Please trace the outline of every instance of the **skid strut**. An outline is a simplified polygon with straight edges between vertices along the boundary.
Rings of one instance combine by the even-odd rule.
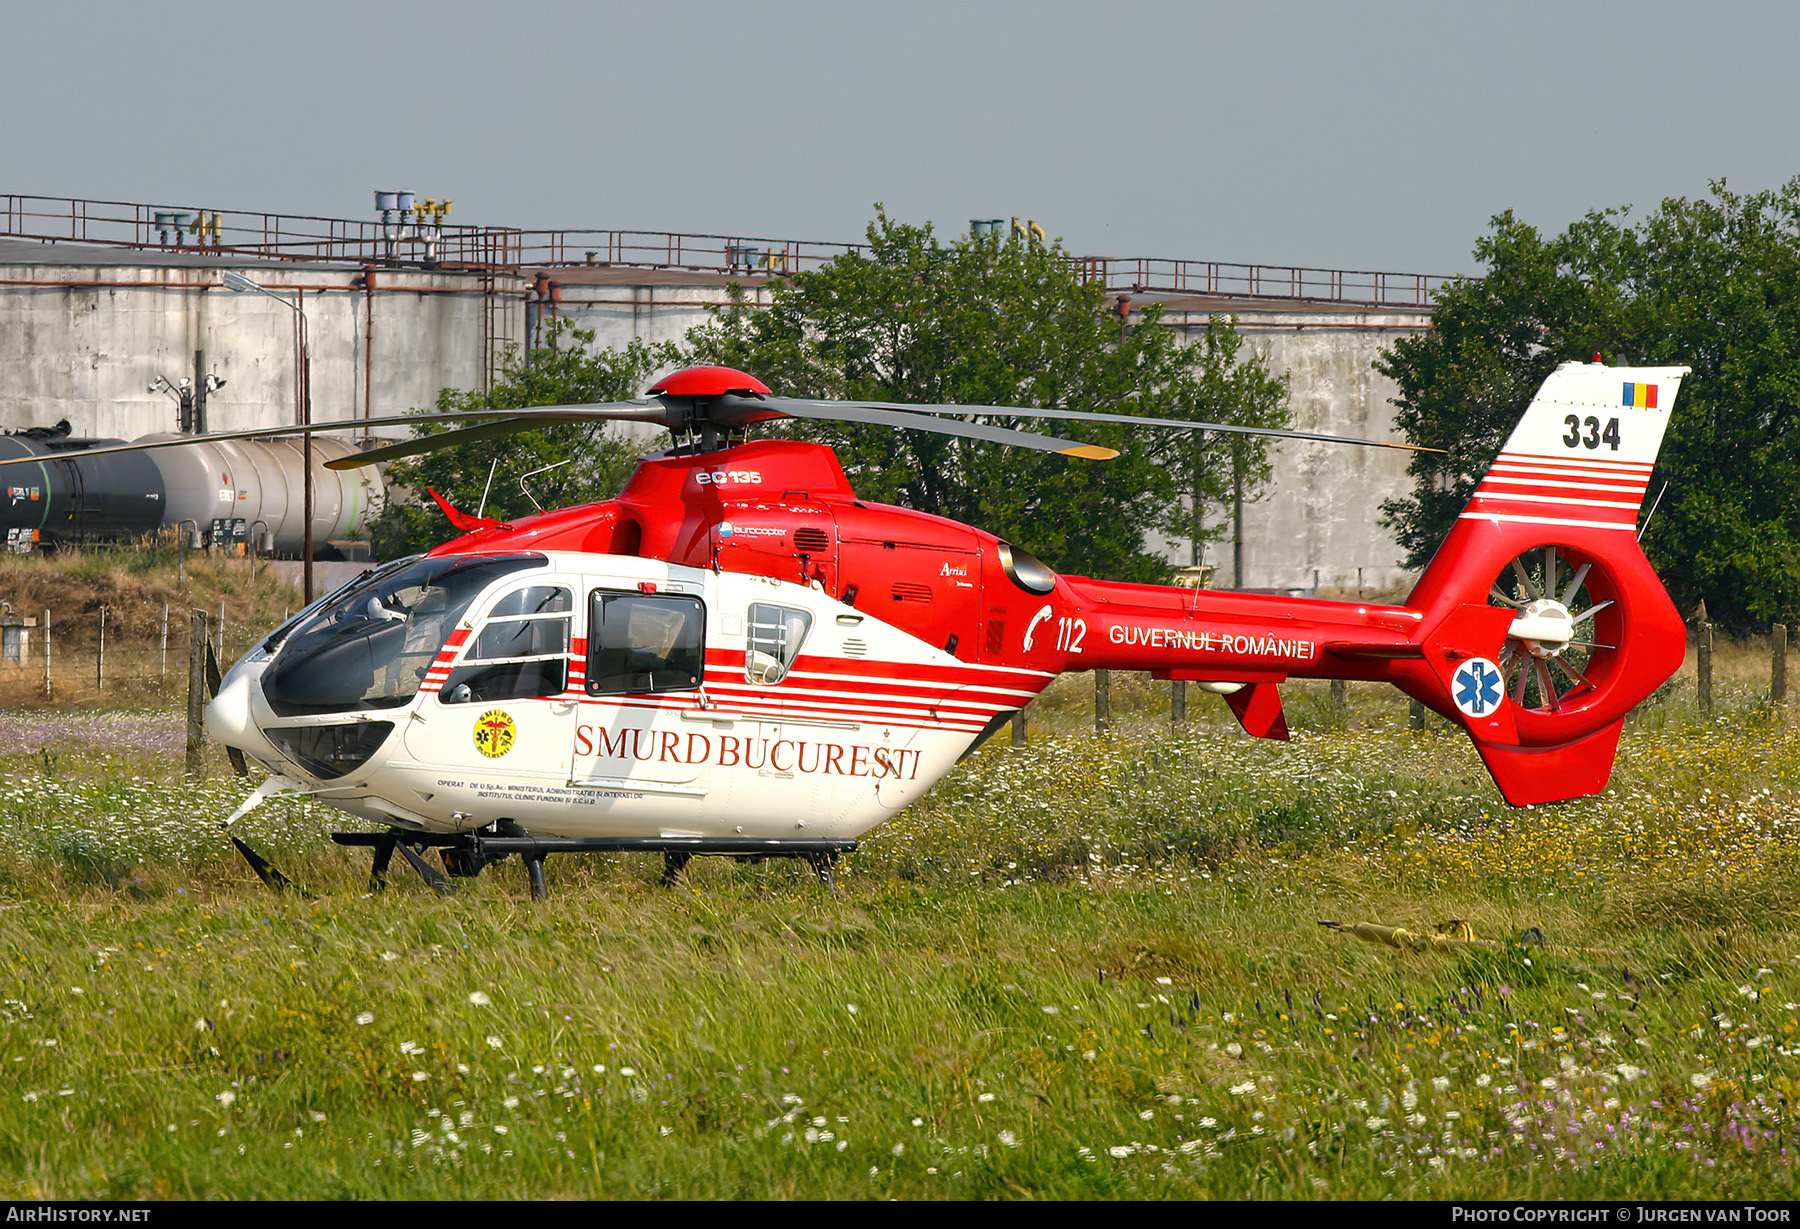
[[[371,891],[384,887],[388,867],[396,849],[434,891],[447,895],[455,890],[454,878],[473,877],[488,866],[515,854],[525,862],[533,900],[546,896],[542,867],[545,857],[554,853],[663,852],[665,885],[674,883],[694,855],[728,856],[746,862],[781,857],[804,858],[828,890],[835,890],[833,871],[837,858],[858,848],[854,840],[769,841],[748,839],[592,838],[531,837],[511,821],[501,821],[492,828],[466,833],[430,833],[393,829],[379,833],[334,833],[331,838],[340,845],[372,848]],[[420,855],[429,848],[438,849],[449,878]]]

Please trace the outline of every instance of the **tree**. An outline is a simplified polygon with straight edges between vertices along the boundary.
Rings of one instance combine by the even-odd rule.
[[[1592,213],[1549,240],[1508,212],[1498,215],[1474,250],[1488,274],[1454,284],[1440,296],[1431,333],[1400,339],[1376,366],[1399,384],[1397,421],[1413,442],[1456,450],[1448,460],[1421,454],[1412,463],[1415,492],[1384,507],[1412,566],[1421,565],[1440,541],[1542,380],[1558,362],[1601,354],[1616,362],[1688,365],[1650,492],[1667,486],[1644,538],[1646,551],[1681,606],[1705,599],[1711,616],[1741,629],[1800,614],[1800,346],[1800,178],[1779,189],[1742,197],[1715,182],[1708,200],[1670,199],[1635,226],[1625,210]]]
[[[695,358],[749,370],[785,395],[927,404],[1010,405],[1281,425],[1286,386],[1255,361],[1239,363],[1236,328],[1222,320],[1191,348],[1158,322],[1157,308],[1129,328],[1100,284],[1084,281],[1059,247],[970,236],[945,246],[929,228],[896,223],[878,208],[866,252],[852,252],[770,288],[771,306],[757,310],[738,297],[688,338]],[[1229,449],[1193,437],[1125,426],[1080,424],[994,415],[983,421],[1103,444],[1121,450],[1120,459],[1101,464],[924,433],[835,424],[794,424],[790,430],[833,446],[860,495],[972,523],[1022,546],[1065,572],[1142,580],[1162,579],[1168,566],[1144,545],[1147,530],[1192,530],[1182,499],[1194,493],[1213,500],[1229,480]],[[1259,443],[1246,449],[1250,477],[1266,473]]]
[[[455,534],[426,490],[435,489],[461,510],[473,513],[485,504],[485,514],[500,519],[530,514],[536,510],[609,498],[618,492],[644,450],[603,421],[555,425],[487,441],[458,445],[390,465],[387,479],[390,496],[370,531],[381,558],[425,550]],[[434,412],[619,400],[640,397],[654,375],[679,363],[679,352],[672,344],[651,345],[635,339],[624,349],[594,349],[595,335],[558,320],[551,325],[544,343],[523,356],[510,354],[500,380],[486,393],[445,388],[438,396]],[[420,410],[417,434],[429,436],[467,423],[432,419],[433,410]]]
[[[1276,428],[1287,426],[1288,375],[1274,376],[1260,357],[1239,358],[1243,342],[1232,318],[1216,314],[1183,356],[1189,364],[1170,389],[1177,407],[1175,416],[1245,426]],[[1168,502],[1160,529],[1169,536],[1189,540],[1192,563],[1199,563],[1203,541],[1221,535],[1222,527],[1204,528],[1204,515],[1209,506],[1229,503],[1266,483],[1271,473],[1266,450],[1239,433],[1195,432],[1168,434],[1151,440],[1152,454],[1160,461],[1181,498]]]

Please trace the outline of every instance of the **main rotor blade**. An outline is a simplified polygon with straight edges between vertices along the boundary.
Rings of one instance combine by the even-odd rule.
[[[1419,452],[1445,453],[1446,450],[1406,444],[1283,429],[1250,427],[1209,422],[1030,407],[943,404],[928,406],[908,406],[894,403],[805,401],[807,405],[831,408],[856,405],[921,414],[946,415],[979,415],[1087,421],[1153,426],[1177,430],[1210,431],[1319,442],[1361,445]],[[765,402],[769,407],[790,411],[797,399],[770,396]]]
[[[325,462],[325,469],[345,470],[363,467],[455,446],[508,435],[555,423],[582,421],[581,417],[573,415],[561,416],[542,415],[529,418],[511,417],[477,426],[418,436],[413,439],[360,452]]]
[[[365,432],[370,427],[415,426],[424,421],[445,420],[457,421],[491,419],[523,420],[513,430],[532,429],[532,419],[555,423],[585,419],[605,419],[646,422],[669,427],[671,412],[656,401],[641,400],[564,406],[483,409],[386,416],[242,430],[150,440],[86,449],[70,449],[41,454],[0,459],[0,466],[78,459],[85,457],[191,446],[195,444],[296,436],[329,432]]]
[[[820,402],[771,397],[765,401],[725,398],[726,402],[741,401],[744,407],[772,409],[791,417],[821,421],[845,421],[889,426],[968,438],[1092,460],[1111,460],[1119,455],[1116,450],[1032,433],[916,414],[896,406],[851,402]]]

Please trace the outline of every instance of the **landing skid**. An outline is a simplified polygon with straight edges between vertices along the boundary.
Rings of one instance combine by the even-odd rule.
[[[334,833],[331,838],[340,845],[372,847],[371,891],[382,890],[394,852],[398,851],[434,891],[447,896],[455,891],[454,878],[472,878],[488,866],[515,854],[525,861],[534,901],[546,895],[542,866],[545,857],[552,853],[663,852],[665,885],[673,885],[694,855],[728,856],[744,863],[779,857],[805,858],[827,890],[835,891],[833,869],[839,856],[857,849],[855,840],[768,841],[738,838],[546,838],[529,836],[514,825],[504,822],[494,831],[448,834],[425,833],[394,829],[381,833]],[[448,875],[436,869],[421,856],[429,848],[437,848]]]

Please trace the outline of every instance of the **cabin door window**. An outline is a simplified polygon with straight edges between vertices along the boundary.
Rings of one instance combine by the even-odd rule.
[[[589,657],[586,674],[586,688],[588,695],[648,693],[700,689],[704,674],[704,608],[699,599],[685,596],[623,593],[594,590],[589,601]]]

